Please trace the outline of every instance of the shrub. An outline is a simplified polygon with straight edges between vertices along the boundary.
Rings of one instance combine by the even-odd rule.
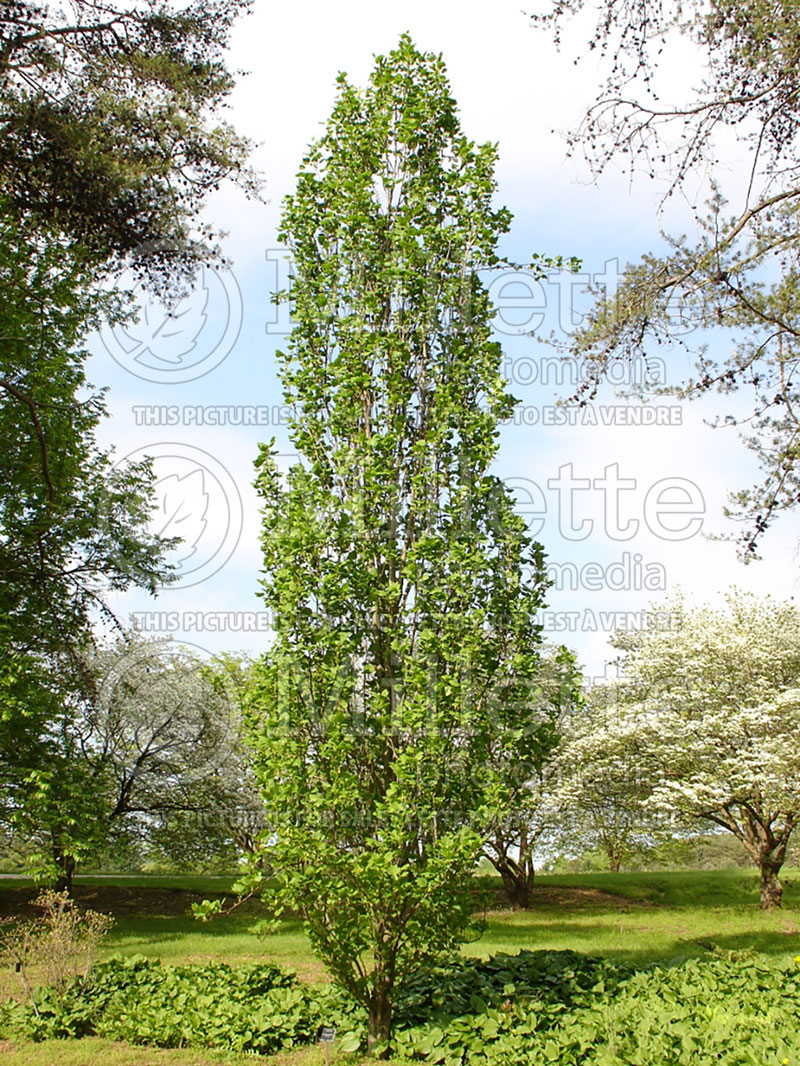
[[[5,962],[19,978],[29,1003],[36,1012],[33,971],[42,972],[48,985],[59,995],[64,993],[68,985],[85,984],[101,941],[113,924],[112,917],[90,910],[79,910],[67,891],[59,892],[49,889],[40,893],[33,904],[44,912],[39,918],[5,923],[0,934],[0,954]]]

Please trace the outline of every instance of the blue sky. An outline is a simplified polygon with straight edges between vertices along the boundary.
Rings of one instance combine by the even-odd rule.
[[[665,185],[611,171],[593,185],[583,158],[566,159],[566,145],[556,131],[576,124],[599,76],[593,63],[572,64],[581,27],[559,55],[546,35],[531,29],[518,3],[413,2],[389,6],[354,0],[292,7],[256,0],[253,13],[236,28],[231,66],[247,70],[232,98],[229,118],[258,144],[253,160],[265,175],[267,204],[248,203],[236,189],[222,189],[208,206],[207,218],[228,233],[222,245],[234,265],[229,276],[209,274],[169,321],[157,307],[127,332],[94,339],[90,376],[95,385],[108,385],[111,418],[101,435],[118,453],[158,456],[161,527],[184,536],[181,583],[153,601],[137,593],[118,599],[116,610],[136,613],[149,632],[173,634],[211,652],[226,649],[264,650],[268,638],[257,592],[259,515],[251,483],[257,443],[274,436],[290,461],[274,356],[288,323],[268,299],[288,267],[276,237],[281,200],[292,188],[302,154],[329,115],[340,69],[359,85],[367,80],[375,54],[389,51],[406,29],[420,48],[443,53],[468,137],[499,142],[498,197],[516,216],[502,250],[521,261],[535,251],[580,256],[586,276],[610,276],[618,265],[659,244],[659,222],[674,233],[686,226],[689,213],[680,203],[660,219],[656,210]],[[721,516],[727,490],[751,485],[758,474],[751,456],[730,430],[712,430],[702,421],[728,409],[716,397],[691,406],[665,400],[653,426],[624,424],[637,418],[608,385],[596,402],[596,424],[558,424],[553,401],[568,394],[574,367],[556,368],[553,351],[528,334],[537,314],[545,313],[539,332],[564,334],[585,305],[582,277],[536,286],[527,276],[510,274],[491,283],[511,388],[522,404],[517,420],[503,428],[497,469],[513,486],[555,568],[547,636],[575,647],[590,676],[601,676],[614,653],[607,647],[608,632],[678,586],[696,602],[712,600],[732,585],[787,597],[797,592],[796,518],[785,517],[764,540],[765,561],[744,568],[731,544],[704,538],[736,529]],[[697,70],[684,50],[667,67],[664,86],[685,92]],[[685,355],[659,351],[665,380],[677,382],[689,366]]]

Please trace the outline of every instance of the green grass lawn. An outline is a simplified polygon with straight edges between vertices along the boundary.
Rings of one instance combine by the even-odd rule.
[[[784,906],[776,912],[762,912],[758,906],[758,876],[753,870],[543,876],[538,879],[531,911],[488,909],[482,939],[464,946],[465,953],[483,955],[527,949],[572,949],[642,964],[688,955],[700,955],[711,949],[751,949],[776,956],[800,954],[800,870],[784,870]],[[305,981],[326,979],[297,920],[282,920],[275,933],[260,937],[256,928],[263,907],[253,901],[229,915],[201,924],[187,913],[191,900],[229,890],[232,878],[156,877],[85,878],[77,878],[75,896],[92,907],[116,912],[116,924],[106,940],[103,953],[141,954],[172,963],[218,960],[234,964],[266,959],[296,971]],[[258,1062],[258,1058],[200,1051],[151,1051],[95,1040],[51,1042],[1,1050],[8,1066],[229,1066]],[[20,900],[33,894],[33,886],[18,879],[0,879],[0,913],[19,909]],[[312,1048],[269,1059],[270,1066],[312,1066],[325,1061],[319,1048]],[[497,886],[487,878],[484,882],[497,900]]]
[[[484,937],[464,948],[465,953],[487,955],[500,951],[515,952],[522,948],[569,948],[644,964],[687,954],[703,954],[712,944],[724,949],[751,949],[772,954],[798,953],[800,946],[800,869],[784,873],[784,906],[773,913],[760,911],[757,873],[746,870],[653,873],[541,876],[534,894],[534,907],[529,911],[487,910]],[[260,937],[255,930],[263,908],[253,901],[231,914],[202,924],[187,913],[190,899],[230,889],[231,878],[120,878],[113,883],[121,888],[148,890],[148,913],[136,913],[136,902],[118,914],[116,925],[106,940],[106,952],[139,953],[173,963],[215,960],[237,963],[267,959],[297,971],[305,980],[325,977],[297,920],[282,920],[276,933]],[[100,909],[108,902],[109,883],[89,877],[78,881],[80,891],[103,888],[103,895],[92,903]],[[484,883],[497,894],[497,885],[488,878]]]
[[[693,871],[658,873],[570,875],[541,877],[537,891],[539,900],[531,911],[490,912],[484,937],[466,950],[484,955],[527,948],[569,949],[608,956],[638,964],[668,960],[680,955],[698,955],[714,946],[723,949],[749,949],[776,955],[797,954],[800,949],[800,870],[788,871],[784,879],[784,902],[781,910],[770,913],[759,910],[758,875],[745,869],[708,872]]]

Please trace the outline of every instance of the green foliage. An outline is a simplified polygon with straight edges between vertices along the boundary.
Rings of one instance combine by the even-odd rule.
[[[469,1063],[502,1063],[511,1066],[553,1062],[563,1066],[618,1066],[635,1063],[669,1066],[729,1066],[793,1060],[800,1048],[795,1020],[800,1004],[800,976],[796,962],[776,963],[757,956],[725,954],[635,972],[598,960],[565,952],[543,957],[541,971],[534,952],[532,961],[520,956],[522,972],[535,975],[532,984],[509,981],[506,999],[495,1007],[476,994],[469,1011],[456,1018],[401,1031],[397,1035],[397,1050],[408,1057],[453,1066]],[[506,964],[508,976],[515,976],[513,956]]]
[[[5,197],[0,194],[0,282],[7,297],[0,310],[0,434],[4,443],[0,466],[4,489],[0,506],[0,597],[1,637],[21,652],[57,653],[87,632],[91,616],[106,589],[122,590],[134,584],[153,591],[171,572],[160,557],[170,542],[147,532],[152,476],[147,462],[116,467],[110,452],[97,446],[94,433],[105,414],[104,395],[87,382],[83,368],[87,355],[83,340],[106,315],[115,318],[120,311],[113,297],[95,290],[97,259],[65,244],[57,226],[13,221]]]
[[[91,250],[101,268],[133,251],[143,253],[143,267],[154,279],[197,257],[192,238],[198,211],[208,195],[226,177],[232,177],[251,192],[256,188],[244,165],[248,145],[228,124],[213,119],[234,83],[223,56],[234,19],[247,7],[246,0],[199,0],[176,9],[163,0],[138,8],[74,0],[68,13],[48,5],[19,0],[1,0],[0,9],[0,181],[9,215],[37,226],[54,224],[70,243]]]
[[[80,757],[80,739],[71,728],[75,709],[92,686],[83,661],[98,611],[103,614],[108,591],[138,586],[152,591],[172,574],[162,555],[171,542],[149,532],[152,474],[148,462],[115,466],[112,453],[97,446],[94,433],[105,412],[103,393],[92,389],[84,375],[84,339],[105,312],[114,317],[118,312],[114,299],[95,290],[97,259],[65,244],[61,232],[50,223],[15,220],[0,193],[0,284],[6,296],[0,311],[0,437],[4,442],[0,463],[4,491],[0,503],[0,749],[0,818],[10,818],[24,837],[43,829],[49,836],[46,859],[67,875],[100,825],[94,800],[101,782]]]
[[[394,1053],[398,1061],[417,1060],[454,1066],[483,1063],[513,1066],[552,1062],[572,1066],[653,1066],[736,1066],[793,1060],[800,1050],[795,1021],[800,1004],[800,958],[776,962],[759,955],[724,953],[640,969],[569,951],[526,951],[482,960],[452,959],[405,982],[396,1000]],[[69,986],[63,996],[42,988],[37,993],[38,1016],[30,1007],[5,1006],[3,1033],[37,1039],[95,1034],[111,1039],[163,1047],[205,1047],[268,1053],[312,1043],[320,1024],[335,1025],[339,1050],[354,1051],[366,1041],[366,1030],[355,1014],[355,1005],[331,989],[308,989],[279,968],[263,964],[234,970],[222,964],[170,967],[135,958],[113,959],[96,967],[88,987]]]
[[[267,964],[232,969],[224,964],[176,967],[159,965],[138,955],[124,959],[117,957],[96,966],[86,987],[76,982],[61,993],[47,987],[38,990],[34,1006],[15,1009],[11,1018],[11,1027],[36,1039],[94,1034],[139,1044],[167,1047],[204,1046],[268,1052],[310,1040],[314,1022],[310,993],[277,967]]]
[[[607,989],[614,988],[634,971],[630,966],[569,951],[521,950],[516,954],[499,953],[487,959],[457,957],[425,969],[403,983],[398,999],[397,1012],[399,1028],[408,1029],[434,1022],[441,1025],[456,1017],[495,1008],[508,1012],[514,1003],[535,997],[539,1004],[570,1006],[602,982]]]
[[[290,432],[301,459],[282,482],[268,447],[259,456],[257,486],[264,500],[264,598],[274,616],[275,638],[250,693],[248,708],[255,772],[268,809],[266,849],[278,881],[273,898],[303,915],[311,941],[333,976],[369,1012],[371,1037],[387,1039],[395,979],[470,935],[473,909],[471,871],[484,840],[554,741],[552,706],[542,694],[537,616],[545,586],[541,546],[530,543],[507,488],[489,469],[498,449],[499,423],[514,407],[502,376],[500,347],[491,339],[490,303],[478,271],[499,262],[495,247],[511,216],[493,205],[496,148],[463,137],[441,58],[419,53],[405,35],[394,52],[379,59],[366,91],[360,92],[340,78],[340,92],[324,136],[311,147],[283,213],[283,235],[294,253],[293,328],[287,352],[280,355],[285,398],[293,413]]]

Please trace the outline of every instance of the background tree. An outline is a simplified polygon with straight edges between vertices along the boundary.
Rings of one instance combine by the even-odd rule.
[[[18,221],[0,215],[0,284],[6,297],[0,317],[0,433],[5,446],[0,460],[4,489],[0,505],[0,609],[4,622],[1,636],[20,652],[63,650],[72,639],[78,646],[87,635],[93,611],[102,610],[104,591],[136,585],[152,590],[171,575],[162,555],[172,542],[146,532],[150,511],[151,474],[145,463],[115,468],[111,454],[96,447],[94,432],[105,412],[102,392],[90,391],[85,377],[83,340],[105,315],[115,315],[114,298],[95,291],[95,258],[65,246],[58,228]]]
[[[629,705],[621,696],[617,684],[595,685],[587,694],[581,711],[564,717],[560,746],[549,768],[549,804],[555,810],[553,839],[564,855],[576,855],[596,849],[605,855],[610,870],[617,872],[626,864],[642,856],[670,838],[675,829],[675,821],[662,812],[649,808],[648,802],[661,779],[662,764],[667,757],[663,747],[654,743],[638,704]]]
[[[4,489],[0,503],[0,657],[5,680],[0,697],[0,795],[17,805],[24,794],[41,809],[44,786],[63,792],[71,775],[55,773],[54,750],[67,715],[79,704],[87,680],[81,665],[94,620],[105,613],[106,591],[137,586],[152,590],[171,575],[162,555],[171,542],[149,533],[151,471],[143,463],[115,469],[111,455],[95,445],[94,431],[104,411],[102,394],[90,391],[84,378],[82,341],[104,312],[115,314],[112,299],[95,291],[94,259],[65,244],[57,228],[0,213],[0,282],[5,297],[0,315],[0,435],[4,445],[0,465]],[[42,771],[35,788],[26,787],[24,777]]]
[[[1,512],[0,604],[25,647],[46,645],[56,631],[85,638],[89,601],[103,609],[100,591],[138,585],[152,589],[169,576],[161,557],[167,542],[146,534],[151,478],[146,463],[119,469],[94,443],[94,431],[104,412],[102,393],[92,391],[83,374],[83,339],[105,319],[121,315],[120,297],[96,292],[97,277],[135,250],[143,253],[141,268],[162,281],[191,263],[203,241],[192,236],[198,213],[209,192],[229,173],[249,183],[243,164],[247,146],[229,127],[209,122],[233,84],[222,55],[234,16],[246,6],[236,0],[214,0],[174,12],[165,4],[120,11],[112,5],[75,0],[69,14],[40,5],[0,0],[0,278],[5,296],[0,317],[0,417],[4,443],[3,475],[8,491]]]
[[[121,315],[121,297],[97,292],[97,277],[135,249],[143,253],[150,276],[164,278],[190,261],[198,249],[190,232],[208,192],[227,174],[242,175],[246,144],[225,125],[209,126],[210,115],[233,86],[222,57],[232,20],[243,5],[236,0],[198,4],[175,13],[165,4],[121,12],[111,5],[74,0],[70,18],[45,6],[0,0],[0,279],[6,297],[0,315],[0,428],[5,442],[3,480],[8,489],[1,511],[0,605],[26,646],[58,631],[85,636],[89,601],[101,606],[100,589],[122,589],[134,583],[152,590],[169,576],[161,557],[167,543],[146,533],[151,478],[146,463],[120,469],[94,444],[94,430],[105,413],[101,395],[85,382],[83,341],[103,320]]]
[[[264,499],[264,597],[275,618],[276,633],[248,707],[256,774],[268,808],[267,852],[278,880],[277,899],[301,913],[313,945],[334,977],[367,1011],[370,1046],[387,1049],[395,983],[429,957],[458,943],[471,925],[471,873],[487,833],[514,799],[510,774],[487,757],[491,745],[509,763],[521,751],[517,781],[524,781],[540,756],[529,725],[532,692],[539,668],[539,630],[534,620],[545,587],[540,546],[529,543],[503,482],[489,471],[498,446],[498,424],[513,408],[501,375],[499,346],[490,340],[490,305],[477,271],[499,263],[494,245],[510,223],[507,210],[493,208],[495,147],[474,145],[462,135],[441,58],[420,54],[405,36],[389,57],[380,57],[365,92],[340,79],[338,98],[324,136],[311,147],[284,210],[282,237],[293,251],[295,270],[291,299],[295,327],[281,361],[285,397],[292,410],[291,435],[301,459],[282,484],[267,447],[259,459],[258,487]]]
[[[14,842],[22,840],[25,863],[32,874],[59,882],[59,887],[68,887],[79,855],[87,850],[97,838],[96,799],[99,783],[91,766],[75,757],[75,738],[70,728],[73,703],[80,689],[80,681],[74,676],[72,660],[62,662],[57,655],[16,653],[4,658],[0,673],[0,751],[2,755],[2,775],[0,779],[0,813],[9,854],[16,850]]]
[[[78,721],[84,749],[105,763],[111,787],[106,798],[106,819],[140,840],[140,851],[151,861],[173,863],[182,868],[205,869],[228,862],[226,869],[236,868],[243,855],[255,851],[255,839],[264,824],[263,806],[251,772],[244,742],[240,705],[250,668],[243,656],[225,655],[208,658],[169,639],[153,639],[132,632],[113,646],[94,653],[93,671],[97,679],[92,701],[86,704]]]
[[[232,178],[252,193],[257,185],[245,166],[248,144],[226,123],[212,119],[234,84],[223,55],[234,18],[247,7],[247,0],[202,0],[177,8],[164,1],[127,9],[91,0],[72,0],[68,12],[25,0],[0,0],[0,181],[7,213],[58,228],[68,240],[98,255],[100,262],[116,264],[130,252],[142,252],[141,267],[162,281],[179,266],[188,267],[206,248],[209,228],[197,225],[198,210],[224,178]]]
[[[792,602],[759,601],[750,595],[731,593],[725,610],[687,609],[677,602],[668,608],[679,624],[672,630],[647,630],[617,636],[616,644],[624,651],[624,683],[619,695],[638,724],[638,742],[662,761],[651,802],[652,807],[708,822],[737,836],[761,873],[761,906],[766,909],[781,905],[780,873],[790,838],[800,816],[800,649],[800,611]]]
[[[752,387],[754,408],[748,418],[726,417],[725,422],[746,425],[744,439],[758,457],[765,476],[760,484],[734,494],[730,514],[745,522],[740,544],[744,559],[755,558],[760,537],[777,515],[800,501],[800,474],[796,462],[800,440],[800,348],[797,216],[800,209],[798,74],[800,67],[800,39],[796,31],[798,8],[794,0],[695,0],[654,5],[650,0],[602,0],[588,49],[608,57],[609,75],[578,129],[568,137],[571,150],[582,147],[596,176],[614,160],[668,181],[668,193],[679,192],[694,205],[696,233],[669,241],[669,250],[626,266],[617,293],[599,293],[586,325],[571,340],[571,351],[584,362],[582,384],[575,399],[587,401],[614,363],[648,355],[656,344],[675,343],[688,348],[687,319],[696,339],[697,372],[669,391],[691,399],[714,389],[725,393]],[[535,23],[552,27],[559,42],[562,28],[588,9],[583,0],[554,0],[547,11],[533,16]],[[685,82],[687,41],[704,62],[705,77],[688,99],[675,98]],[[704,345],[718,336],[726,354],[718,356]]]
[[[87,649],[80,684],[75,684],[71,703],[66,703],[65,663],[55,661],[48,677],[37,680],[40,696],[50,694],[51,702],[26,744],[17,746],[2,820],[23,843],[30,869],[68,889],[78,864],[106,859],[115,848],[126,855],[136,846],[140,858],[183,861],[207,868],[225,857],[235,866],[264,815],[245,756],[239,707],[239,685],[243,683],[242,663],[229,659],[204,661],[194,652],[167,639],[148,639],[132,632],[109,647]]]
[[[536,749],[531,758],[520,759],[520,751],[510,754],[502,747],[490,743],[488,756],[497,772],[529,773],[524,782],[513,781],[515,800],[502,819],[495,824],[484,847],[484,854],[500,875],[507,899],[513,906],[530,908],[535,875],[534,855],[537,844],[551,835],[558,820],[557,808],[553,801],[553,787],[559,772],[557,753],[565,720],[582,705],[581,677],[576,668],[574,658],[565,648],[544,648],[534,691],[529,696],[529,735],[533,737]]]
[[[99,294],[97,281],[136,251],[134,266],[156,286],[186,280],[199,255],[212,255],[209,230],[196,220],[209,192],[227,175],[254,189],[244,165],[247,143],[212,117],[233,84],[222,55],[233,18],[245,6],[234,0],[203,2],[174,11],[166,3],[121,11],[112,5],[74,0],[67,14],[44,5],[0,0],[0,277],[4,298],[0,312],[0,431],[4,446],[0,467],[5,491],[0,506],[0,746],[0,803],[16,804],[25,795],[38,811],[76,807],[85,791],[71,773],[54,774],[52,758],[73,734],[66,717],[88,696],[82,666],[98,615],[110,620],[106,592],[137,586],[152,591],[171,576],[163,555],[170,542],[149,534],[152,475],[147,463],[115,466],[111,454],[96,447],[94,430],[105,413],[103,395],[85,381],[83,340],[105,319],[115,320],[122,312],[122,294]],[[71,802],[65,791],[69,780],[76,786]]]

